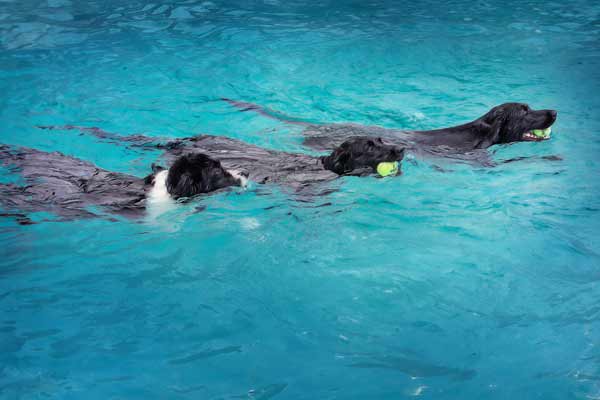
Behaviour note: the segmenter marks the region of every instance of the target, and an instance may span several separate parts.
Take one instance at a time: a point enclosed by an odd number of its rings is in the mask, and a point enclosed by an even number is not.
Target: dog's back
[[[2,184],[0,200],[4,209],[33,212],[38,211],[50,211],[64,217],[90,217],[92,207],[101,207],[116,213],[127,214],[135,214],[143,210],[146,186],[143,179],[129,175],[101,169],[88,162],[56,152],[50,153],[28,148],[19,148],[13,149],[3,145],[0,149],[0,163],[5,166],[19,173],[24,183]]]

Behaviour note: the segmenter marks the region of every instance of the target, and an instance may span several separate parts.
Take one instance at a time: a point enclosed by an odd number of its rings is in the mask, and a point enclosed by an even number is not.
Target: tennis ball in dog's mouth
[[[548,138],[550,135],[551,131],[551,127],[547,127],[549,128],[533,130],[530,132],[538,138]]]
[[[394,162],[382,162],[377,165],[377,173],[383,177],[385,177],[391,175],[396,175],[398,172],[398,162],[396,161]]]

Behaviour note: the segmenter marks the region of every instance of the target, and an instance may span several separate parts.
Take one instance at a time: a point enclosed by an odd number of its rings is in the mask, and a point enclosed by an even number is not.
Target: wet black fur
[[[417,143],[436,146],[448,146],[454,148],[467,150],[484,149],[496,144],[516,142],[526,140],[523,135],[533,130],[549,128],[555,121],[557,114],[555,110],[532,110],[526,103],[505,103],[493,108],[481,117],[469,123],[463,125],[429,131],[413,131]]]
[[[494,107],[481,117],[461,125],[426,131],[384,128],[377,126],[369,126],[350,123],[320,124],[303,122],[295,118],[285,116],[280,113],[258,105],[224,98],[223,100],[244,112],[249,111],[257,112],[261,115],[288,123],[304,126],[303,134],[305,145],[317,150],[332,150],[349,137],[364,136],[382,137],[391,143],[405,147],[412,152],[455,158],[457,154],[466,154],[475,150],[480,150],[498,144],[540,139],[533,139],[525,134],[533,130],[548,128],[556,121],[557,111],[549,109],[534,110],[524,103],[505,103]]]
[[[299,197],[308,198],[327,191],[316,190],[318,185],[334,180],[340,175],[363,175],[374,174],[377,164],[384,161],[401,161],[404,153],[401,147],[384,143],[380,138],[349,138],[326,157],[318,157],[300,153],[290,153],[266,149],[237,140],[225,137],[203,135],[171,141],[178,145],[170,146],[155,143],[156,139],[139,136],[119,138],[115,135],[108,138],[113,142],[141,146],[150,149],[167,149],[162,158],[170,166],[166,181],[167,190],[174,199],[186,198],[232,186],[239,186],[242,182],[227,171],[234,169],[258,184],[271,183],[292,189]],[[152,165],[152,173],[144,178],[102,169],[88,162],[56,152],[51,153],[28,148],[14,148],[0,144],[0,164],[21,175],[25,184],[0,183],[0,209],[5,216],[44,211],[49,211],[65,219],[94,217],[96,208],[129,217],[141,217],[146,206],[146,197],[155,182],[156,174],[165,169],[155,164]],[[107,140],[105,132],[98,129],[88,129],[93,134]]]
[[[166,182],[167,190],[173,198],[190,197],[200,194],[210,192],[230,186],[239,186],[240,181],[224,169],[219,161],[211,158],[204,154],[196,153],[182,156],[177,159],[169,169]]]

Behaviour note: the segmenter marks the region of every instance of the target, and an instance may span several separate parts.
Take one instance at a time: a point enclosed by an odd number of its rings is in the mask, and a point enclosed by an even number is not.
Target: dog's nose
[[[555,110],[550,110],[550,114],[553,119],[555,119],[557,116],[557,111]]]

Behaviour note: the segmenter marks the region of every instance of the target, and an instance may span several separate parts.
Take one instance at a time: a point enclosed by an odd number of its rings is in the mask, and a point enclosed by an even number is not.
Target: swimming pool
[[[409,397],[445,399],[600,398],[600,178],[600,93],[599,4],[595,2],[419,2],[409,5],[383,1],[313,2],[271,0],[262,2],[183,1],[174,3],[46,1],[2,2],[0,9],[0,142],[74,155],[110,170],[145,176],[158,153],[129,150],[70,132],[38,130],[36,125],[91,125],[115,133],[183,137],[198,133],[226,135],[274,149],[302,152],[300,129],[250,113],[241,113],[218,98],[227,97],[257,103],[310,122],[345,122],[415,129],[443,127],[475,119],[494,105],[507,101],[525,101],[535,108],[556,108],[559,113],[552,140],[491,148],[497,161],[522,156],[560,155],[562,162],[534,159],[487,168],[417,158],[403,163],[404,176],[395,179],[343,178],[336,191],[311,203],[300,203],[275,187],[223,193],[200,200],[203,212],[186,205],[154,220],[138,223],[100,219],[43,223],[52,215],[33,215],[38,224],[20,226],[11,218],[0,218],[0,398],[126,399],[395,399]],[[0,183],[19,178],[3,168]]]

